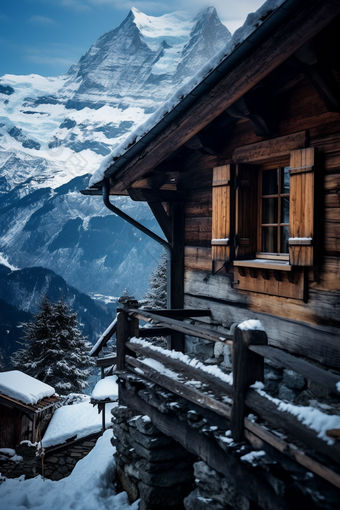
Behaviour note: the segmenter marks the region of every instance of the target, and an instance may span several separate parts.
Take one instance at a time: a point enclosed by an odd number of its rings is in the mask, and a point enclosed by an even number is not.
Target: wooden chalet
[[[185,352],[186,334],[233,346],[234,389],[228,393],[233,402],[230,411],[180,388],[178,394],[230,420],[234,440],[245,438],[260,449],[265,443],[291,457],[340,490],[339,444],[328,446],[291,417],[288,422],[248,386],[263,376],[263,357],[279,362],[339,396],[340,346],[340,59],[340,3],[329,0],[287,0],[266,16],[255,30],[240,44],[187,96],[138,142],[133,145],[106,170],[103,178],[87,194],[125,195],[148,203],[158,221],[171,250],[171,311],[139,310],[135,307],[122,308],[117,322],[118,364],[122,380],[129,381],[123,370],[141,369],[141,362],[131,355],[157,356],[136,344],[118,345],[141,333],[136,322],[139,317],[157,322],[162,334],[171,334],[171,348]],[[128,390],[129,384],[123,383],[120,401],[150,415],[159,429],[168,434],[174,433],[188,450],[200,455],[213,468],[232,478],[262,508],[286,508],[284,498],[255,499],[250,483],[237,482],[232,465],[218,459],[215,446],[201,446],[198,453],[188,436],[177,427]],[[286,424],[291,433],[304,445],[298,454],[283,441],[245,421],[245,408],[257,413],[274,426]],[[252,341],[239,331],[232,335],[230,327],[247,319],[260,320],[267,335],[255,331]],[[176,394],[176,385],[159,376],[154,381]],[[152,380],[152,370],[144,370],[145,378]]]

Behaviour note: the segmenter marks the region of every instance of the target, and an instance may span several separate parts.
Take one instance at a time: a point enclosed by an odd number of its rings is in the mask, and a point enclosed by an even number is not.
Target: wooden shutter
[[[235,223],[235,258],[241,260],[251,259],[255,258],[257,249],[257,244],[258,198],[257,194],[258,184],[258,174],[257,167],[253,165],[238,164],[236,168],[236,203],[235,208],[236,212]]]
[[[315,153],[315,148],[298,149],[291,152],[290,163],[290,203],[289,226],[289,246],[290,264],[297,266],[313,266],[314,260],[314,219],[315,197],[314,175]]]
[[[231,226],[231,204],[232,200],[231,193],[231,164],[213,168],[212,199],[212,272],[215,273],[223,268],[225,262],[230,262]]]

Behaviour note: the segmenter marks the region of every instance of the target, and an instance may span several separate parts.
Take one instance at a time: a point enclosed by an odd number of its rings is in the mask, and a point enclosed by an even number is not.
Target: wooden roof
[[[56,395],[52,395],[51,397],[45,397],[37,402],[36,404],[25,404],[19,401],[7,396],[0,394],[0,403],[8,407],[14,407],[21,410],[27,414],[32,414],[39,413],[45,410],[50,407],[54,406],[57,402],[62,401],[60,397]]]
[[[129,150],[124,156],[124,162],[120,161],[110,167],[105,173],[106,178],[110,179],[111,194],[133,194],[132,188],[148,188],[155,178],[149,172],[163,164],[168,158],[172,157],[185,146],[194,149],[196,136],[209,125],[218,122],[225,127],[230,119],[223,118],[224,113],[246,94],[260,83],[271,73],[276,70],[329,24],[340,12],[340,3],[329,0],[287,0],[280,7],[290,9],[290,15],[282,18],[281,24],[273,23],[275,12],[256,30],[263,33],[261,42],[249,49],[252,33],[239,47],[247,45],[248,51],[243,53],[244,58],[235,58],[238,47],[227,59],[230,63],[225,73],[220,73],[219,81],[212,87],[197,97],[194,102],[177,116],[175,121],[168,123],[164,122],[157,135],[150,139],[148,143],[142,143],[137,154],[129,157]],[[148,178],[149,182],[138,182]],[[202,140],[196,140],[198,144],[202,144]]]

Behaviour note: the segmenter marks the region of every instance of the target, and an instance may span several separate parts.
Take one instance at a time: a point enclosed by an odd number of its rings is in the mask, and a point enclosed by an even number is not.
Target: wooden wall
[[[251,318],[259,318],[266,328],[271,344],[281,346],[292,352],[299,353],[332,367],[340,369],[340,144],[340,114],[328,111],[313,87],[304,80],[292,90],[278,97],[279,136],[306,130],[309,146],[318,148],[321,172],[317,189],[320,208],[317,217],[319,233],[319,261],[317,266],[308,269],[308,303],[301,299],[301,293],[297,293],[299,299],[274,295],[260,285],[254,287],[254,292],[233,289],[232,281],[238,277],[231,267],[230,273],[212,275],[211,267],[212,177],[212,167],[229,163],[236,148],[263,140],[255,135],[248,120],[238,122],[231,133],[227,133],[223,154],[219,159],[202,156],[195,166],[182,181],[182,187],[188,189],[188,198],[185,211],[185,308],[209,308],[212,313],[211,323],[229,328],[232,323]]]

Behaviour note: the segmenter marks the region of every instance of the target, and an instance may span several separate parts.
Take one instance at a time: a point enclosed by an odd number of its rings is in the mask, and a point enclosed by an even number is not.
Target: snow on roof
[[[18,370],[3,372],[0,373],[0,394],[1,394],[19,401],[25,404],[37,404],[38,401],[46,397],[49,397],[55,394],[55,389],[49,385],[38,380]]]
[[[71,438],[79,439],[100,431],[102,426],[102,418],[97,409],[90,402],[89,396],[87,401],[77,404],[63,406],[55,411],[42,440],[43,448],[59,445],[64,443]],[[106,404],[105,409],[106,427],[111,426],[111,410],[116,404]]]
[[[91,396],[92,401],[96,400],[97,401],[108,399],[112,401],[117,401],[118,397],[118,391],[117,376],[108,376],[98,381],[93,390]]]
[[[54,510],[69,510],[79,508],[83,510],[137,510],[139,505],[139,499],[130,506],[126,492],[117,493],[114,485],[115,471],[114,450],[110,442],[112,435],[112,431],[108,430],[98,440],[95,446],[89,454],[78,462],[70,475],[59,481],[45,480],[40,476],[26,480],[22,477],[13,479],[6,478],[0,486],[1,509],[21,510],[29,508],[33,509]]]
[[[184,84],[174,93],[172,97],[161,106],[142,124],[133,131],[107,156],[102,160],[101,164],[91,177],[89,185],[92,186],[106,178],[104,174],[107,169],[114,164],[114,161],[124,154],[129,148],[137,142],[157,124],[187,96],[192,92],[194,88],[198,85],[222,62],[257,28],[261,25],[266,17],[266,15],[281,5],[286,0],[268,0],[254,13],[248,14],[243,26],[236,30],[225,46],[189,80]]]

